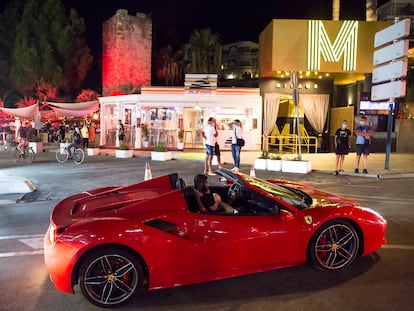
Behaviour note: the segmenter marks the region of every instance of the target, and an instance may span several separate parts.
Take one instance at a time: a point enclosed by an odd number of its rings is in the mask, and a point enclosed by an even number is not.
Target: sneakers
[[[367,169],[363,169],[363,174],[368,174],[368,173]]]
[[[237,167],[233,167],[231,170],[231,171],[236,172],[240,171],[239,170],[239,168]]]
[[[359,171],[357,167],[354,171],[354,173],[359,173]]]
[[[210,170],[207,174],[210,176],[216,176],[217,174],[211,171]]]

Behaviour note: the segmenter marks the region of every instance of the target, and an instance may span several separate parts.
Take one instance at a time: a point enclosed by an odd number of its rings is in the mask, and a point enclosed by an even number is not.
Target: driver
[[[199,174],[194,177],[194,187],[199,194],[201,202],[205,209],[210,212],[224,212],[230,214],[236,214],[239,212],[228,204],[222,201],[220,195],[216,193],[211,193],[208,187],[208,177],[203,174]]]

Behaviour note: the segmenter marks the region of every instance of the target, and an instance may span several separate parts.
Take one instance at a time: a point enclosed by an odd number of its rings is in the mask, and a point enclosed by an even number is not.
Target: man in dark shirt
[[[22,155],[23,153],[23,148],[26,146],[28,146],[28,132],[26,126],[26,122],[23,122],[21,126],[18,131],[17,135],[19,139],[19,144],[17,145],[17,149],[19,150]]]

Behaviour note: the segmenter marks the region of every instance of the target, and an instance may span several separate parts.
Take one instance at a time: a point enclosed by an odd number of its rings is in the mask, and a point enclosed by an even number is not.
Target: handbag
[[[243,147],[245,144],[245,140],[242,138],[237,138],[236,129],[234,129],[234,133],[236,137],[236,141],[237,139],[236,143],[238,146]]]

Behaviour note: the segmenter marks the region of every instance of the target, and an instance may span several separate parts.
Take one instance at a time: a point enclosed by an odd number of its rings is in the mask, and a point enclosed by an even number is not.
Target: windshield
[[[312,200],[308,195],[301,191],[284,186],[277,185],[254,177],[249,176],[245,176],[246,180],[252,185],[269,193],[287,203],[299,209],[303,209],[309,206],[308,205],[307,201],[313,202]]]

